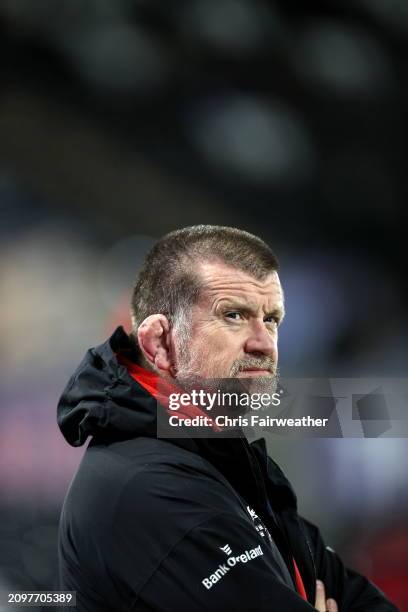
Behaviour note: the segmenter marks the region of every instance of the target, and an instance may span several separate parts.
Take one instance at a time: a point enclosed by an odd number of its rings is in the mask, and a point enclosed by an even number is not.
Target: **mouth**
[[[273,375],[271,371],[269,369],[265,369],[252,367],[247,367],[249,368],[245,368],[238,373],[237,377],[242,378],[255,377],[253,378],[264,377],[270,377]]]

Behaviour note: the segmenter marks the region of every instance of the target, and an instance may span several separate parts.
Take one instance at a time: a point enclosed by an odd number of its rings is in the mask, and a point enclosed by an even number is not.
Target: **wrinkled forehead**
[[[199,275],[201,287],[199,303],[203,304],[204,302],[209,303],[223,299],[234,298],[250,303],[259,304],[260,302],[274,306],[279,305],[283,305],[283,292],[277,271],[272,271],[262,279],[258,279],[244,271],[221,262],[203,262],[198,265],[197,271]]]

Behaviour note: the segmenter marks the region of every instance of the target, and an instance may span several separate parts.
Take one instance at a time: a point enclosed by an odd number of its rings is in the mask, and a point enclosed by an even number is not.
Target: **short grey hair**
[[[166,316],[173,328],[183,335],[188,333],[191,310],[199,298],[202,282],[197,270],[197,263],[202,262],[222,262],[247,273],[261,281],[273,271],[278,270],[278,260],[268,245],[258,237],[246,231],[231,227],[208,225],[198,225],[180,229],[167,234],[158,241],[149,252],[139,273],[133,292],[131,301],[132,333],[137,345],[137,330],[144,319],[153,314],[162,314]]]

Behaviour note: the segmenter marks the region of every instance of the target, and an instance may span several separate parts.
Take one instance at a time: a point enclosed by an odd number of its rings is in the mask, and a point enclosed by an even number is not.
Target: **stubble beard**
[[[208,369],[208,364],[214,362],[214,357],[210,355],[209,351],[193,352],[190,348],[190,339],[186,334],[182,341],[176,346],[177,354],[177,372],[175,377],[177,384],[187,391],[201,388],[212,393],[216,391],[226,392],[267,393],[272,396],[277,390],[279,379],[279,372],[273,359],[267,356],[250,356],[234,361],[228,373],[223,374],[221,367],[214,366]],[[261,377],[238,377],[238,374],[248,368],[256,368],[270,371],[269,376]],[[207,374],[203,376],[205,369]]]

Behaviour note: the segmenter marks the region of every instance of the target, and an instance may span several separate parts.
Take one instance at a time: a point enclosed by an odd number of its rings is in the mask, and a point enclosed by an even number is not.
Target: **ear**
[[[169,321],[164,315],[158,314],[154,314],[146,318],[139,327],[137,332],[138,344],[147,362],[161,373],[165,372],[173,376],[174,372],[171,347],[171,331]]]

